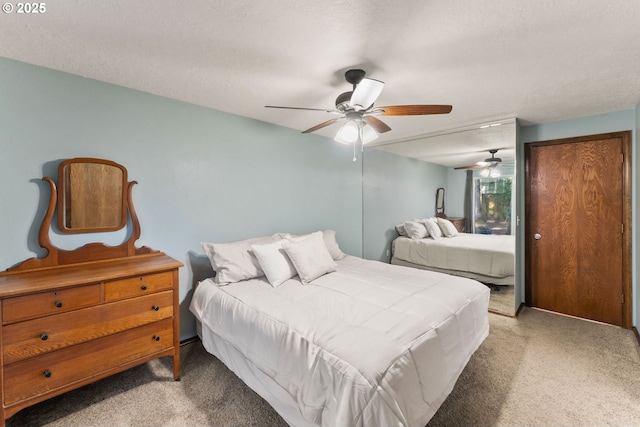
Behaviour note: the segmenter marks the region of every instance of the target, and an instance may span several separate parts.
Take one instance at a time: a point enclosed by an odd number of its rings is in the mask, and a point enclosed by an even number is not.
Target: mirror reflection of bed
[[[436,192],[427,194],[419,212],[413,212],[411,217],[396,218],[394,234],[389,243],[390,248],[389,263],[441,272],[476,279],[491,289],[489,311],[514,317],[516,312],[515,293],[515,216],[510,214],[515,211],[515,120],[505,120],[499,122],[430,135],[408,141],[398,141],[380,144],[371,148],[446,167],[446,179]],[[500,161],[482,162],[493,158]]]

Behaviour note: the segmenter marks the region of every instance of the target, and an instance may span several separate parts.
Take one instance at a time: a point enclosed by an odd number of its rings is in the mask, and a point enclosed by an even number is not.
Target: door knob
[[[539,240],[541,239],[541,235],[539,233],[535,233],[534,235],[534,239]]]

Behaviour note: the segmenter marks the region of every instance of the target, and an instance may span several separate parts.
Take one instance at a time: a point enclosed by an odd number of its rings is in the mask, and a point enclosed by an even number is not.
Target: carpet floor
[[[489,313],[491,329],[489,336],[473,356],[450,395],[429,423],[428,427],[453,426],[640,426],[640,350],[632,331],[524,307],[517,319]],[[7,427],[38,426],[56,427],[69,426],[201,427],[212,426],[287,426],[276,412],[214,357],[206,353],[199,341],[181,348],[182,381],[172,381],[170,358],[156,360],[22,410],[7,421]]]

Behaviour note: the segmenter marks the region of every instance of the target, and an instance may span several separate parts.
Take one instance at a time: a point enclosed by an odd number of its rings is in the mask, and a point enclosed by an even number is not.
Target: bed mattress
[[[305,284],[294,278],[273,289],[265,279],[255,279],[219,286],[209,279],[199,283],[194,293],[190,308],[199,323],[199,333],[206,349],[220,359],[279,412],[291,426],[424,426],[449,394],[468,360],[489,333],[488,314],[489,288],[473,280],[347,256],[338,262],[338,270]]]
[[[467,272],[491,278],[501,278],[515,275],[515,235],[492,235],[461,233],[454,237],[434,239],[430,238],[420,239],[412,239],[405,237],[399,237],[393,241],[393,259],[430,268],[450,271]]]

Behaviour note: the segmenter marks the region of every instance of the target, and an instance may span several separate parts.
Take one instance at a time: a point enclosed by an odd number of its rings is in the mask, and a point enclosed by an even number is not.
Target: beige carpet
[[[640,426],[640,351],[632,331],[532,309],[524,307],[517,319],[490,314],[491,334],[473,357],[461,376],[452,393],[429,423],[429,427],[446,426]]]
[[[632,331],[524,308],[517,319],[490,313],[491,333],[470,361],[451,394],[431,421],[428,426],[640,426],[640,351]],[[170,359],[155,361],[47,401],[21,411],[7,422],[7,427],[24,426],[168,426],[286,426],[281,418],[258,396],[250,390],[197,342],[182,348],[182,381],[174,382],[171,378]]]

